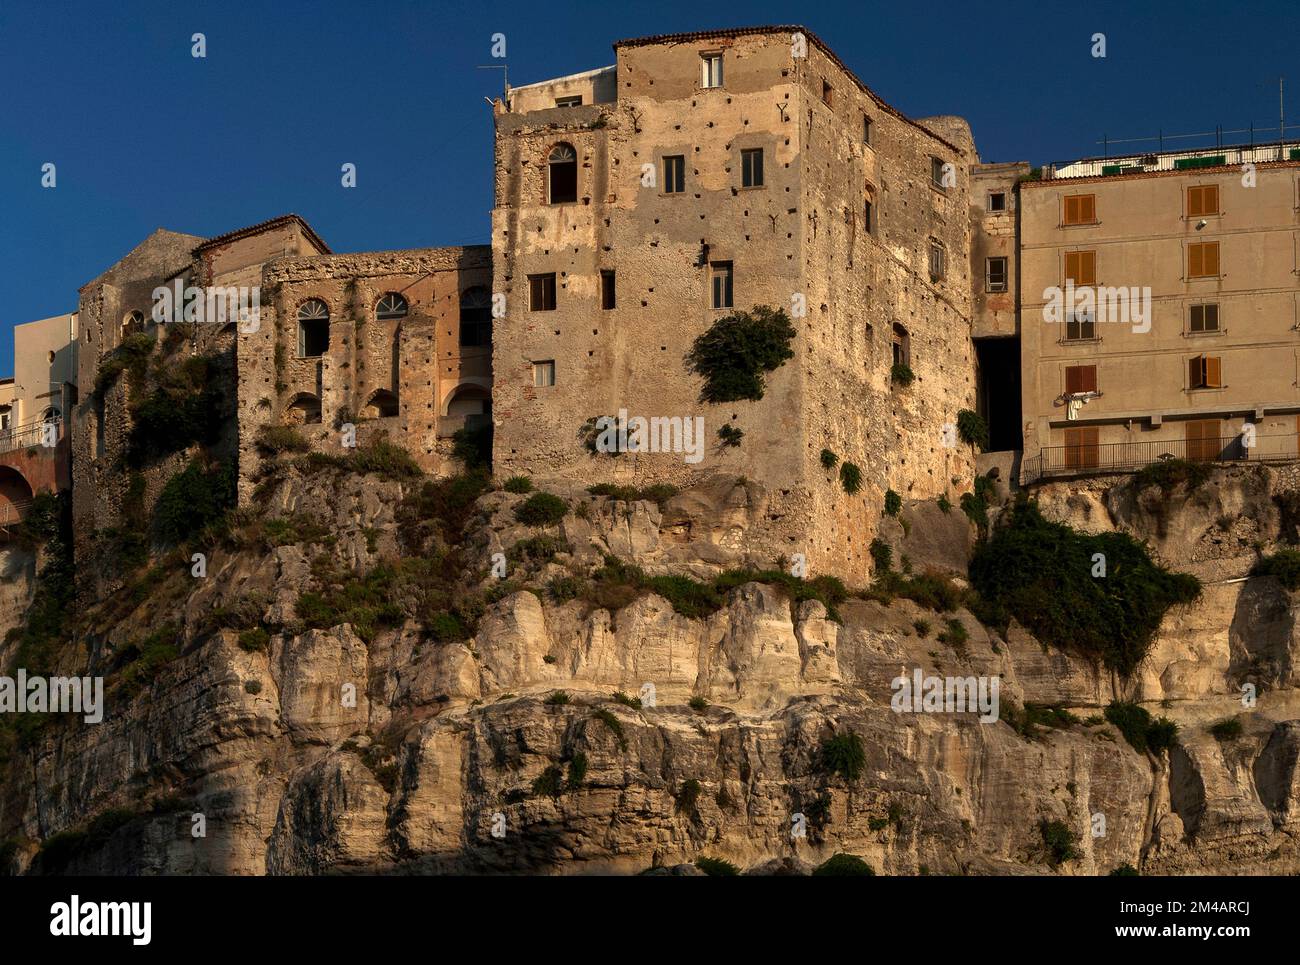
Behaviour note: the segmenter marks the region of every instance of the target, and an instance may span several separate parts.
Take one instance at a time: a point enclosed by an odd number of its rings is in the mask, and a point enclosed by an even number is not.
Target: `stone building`
[[[1027,477],[1136,468],[1171,456],[1191,459],[1296,458],[1300,403],[1300,248],[1300,146],[1273,144],[1095,159],[1043,170],[1041,178],[1021,182],[1019,197],[1024,454]],[[1056,295],[1068,296],[1070,288],[1092,290],[1094,304],[1066,302],[1058,314]]]
[[[494,465],[501,476],[519,472],[578,481],[690,483],[717,473],[750,480],[767,524],[744,537],[769,558],[803,553],[814,570],[863,579],[888,488],[909,499],[954,495],[970,483],[974,453],[944,429],[975,402],[975,365],[971,335],[970,165],[977,160],[968,126],[958,118],[908,119],[873,93],[814,35],[800,27],[776,26],[648,37],[616,43],[614,66],[511,90],[496,109],[496,202],[492,216],[493,292],[506,298],[506,315],[494,336]],[[795,325],[794,358],[771,374],[762,400],[703,405],[700,380],[684,364],[694,339],[731,311],[764,305],[786,309]],[[579,436],[586,420],[621,413],[643,418],[704,417],[706,447],[702,461],[691,463],[676,451],[593,456]],[[862,469],[863,490],[851,496],[822,461],[823,449]],[[738,446],[725,445],[717,433],[726,425],[745,433]]]

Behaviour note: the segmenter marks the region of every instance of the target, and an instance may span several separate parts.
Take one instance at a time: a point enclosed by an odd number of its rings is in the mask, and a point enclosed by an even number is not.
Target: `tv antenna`
[[[510,89],[508,81],[508,65],[503,64],[497,65],[477,65],[475,69],[498,69],[503,71],[503,101],[508,101]]]

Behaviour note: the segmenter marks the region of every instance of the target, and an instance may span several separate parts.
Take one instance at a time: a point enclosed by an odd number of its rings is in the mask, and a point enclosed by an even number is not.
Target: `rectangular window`
[[[1095,195],[1074,195],[1064,197],[1063,224],[1068,226],[1075,225],[1087,225],[1097,223],[1096,218]]]
[[[1192,217],[1213,214],[1219,214],[1219,189],[1217,185],[1188,186],[1187,193],[1187,216]]]
[[[1187,451],[1186,458],[1193,461],[1214,460],[1219,456],[1223,447],[1220,436],[1220,420],[1194,420],[1185,423],[1185,436]]]
[[[941,188],[946,189],[945,178],[945,163],[941,158],[935,157],[931,157],[931,177],[934,185]]]
[[[612,310],[616,307],[615,274],[614,270],[601,270],[601,304],[602,310]]]
[[[1068,469],[1095,469],[1099,464],[1099,426],[1069,428],[1065,430],[1065,464]]]
[[[1065,336],[1065,341],[1078,341],[1091,340],[1096,338],[1095,320],[1088,313],[1073,313],[1066,319]]]
[[[872,142],[872,121],[870,117],[864,115],[863,120],[863,143],[870,146]]]
[[[986,292],[1006,292],[1008,283],[1008,259],[1004,257],[991,257],[986,260]]]
[[[582,95],[568,95],[570,96],[557,97],[555,101],[555,106],[561,108],[581,106],[583,102]]]
[[[716,309],[733,307],[733,263],[729,262],[715,262],[711,264],[712,274],[712,288],[711,299],[712,307]]]
[[[823,80],[822,85],[822,101],[829,106],[833,106],[834,97],[834,93],[833,89],[829,83]]]
[[[1065,277],[1067,281],[1071,281],[1077,286],[1096,286],[1096,252],[1092,250],[1065,252]]]
[[[530,311],[551,311],[556,309],[556,277],[554,273],[529,276],[529,303]]]
[[[1189,332],[1194,333],[1215,332],[1219,331],[1219,307],[1217,303],[1190,305],[1189,322]]]
[[[1188,278],[1205,277],[1217,277],[1220,272],[1219,242],[1206,242],[1188,244]]]
[[[723,86],[723,55],[719,53],[706,53],[701,56],[702,77],[701,86],[705,88],[719,88]]]
[[[1222,388],[1221,371],[1221,358],[1199,355],[1189,360],[1189,388],[1193,389]]]
[[[533,375],[535,387],[553,387],[556,382],[556,370],[554,360],[533,361]]]
[[[874,229],[874,220],[873,203],[869,198],[864,201],[864,228],[867,233],[872,233]]]
[[[1084,365],[1082,366],[1068,366],[1065,370],[1065,392],[1070,395],[1088,392],[1097,392],[1097,367],[1093,365]]]
[[[683,193],[685,189],[684,184],[685,156],[678,155],[663,157],[664,181],[664,193],[668,194]]]
[[[763,149],[748,149],[742,151],[742,187],[759,187],[764,185],[763,164]]]
[[[945,264],[944,249],[939,243],[931,241],[929,255],[929,271],[932,281],[936,281],[944,277]]]
[[[997,191],[988,193],[988,205],[987,210],[991,213],[1001,213],[1006,211],[1006,192]]]

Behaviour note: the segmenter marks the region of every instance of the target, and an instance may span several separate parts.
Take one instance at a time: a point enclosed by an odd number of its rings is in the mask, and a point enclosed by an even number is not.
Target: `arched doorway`
[[[0,525],[11,525],[19,520],[29,507],[33,498],[33,491],[26,479],[19,471],[9,466],[0,466]]]

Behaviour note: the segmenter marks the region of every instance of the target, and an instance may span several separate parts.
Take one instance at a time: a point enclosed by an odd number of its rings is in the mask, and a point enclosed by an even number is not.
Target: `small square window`
[[[949,169],[946,163],[941,158],[935,157],[931,157],[931,174],[932,182],[935,186],[946,190],[949,185],[946,183]]]
[[[714,309],[733,308],[733,266],[731,261],[727,262],[715,262],[711,264],[712,274],[712,283],[711,304]]]
[[[570,96],[556,97],[555,106],[559,108],[565,108],[581,106],[583,102],[582,95],[568,95]]]
[[[613,310],[616,306],[615,274],[614,270],[601,270],[601,310]]]
[[[553,387],[556,382],[556,372],[554,359],[532,362],[534,383],[535,387]]]
[[[1189,331],[1193,333],[1215,332],[1219,331],[1219,307],[1216,303],[1190,305],[1189,324]]]
[[[1001,213],[1007,211],[1006,200],[1006,193],[1000,191],[996,192],[990,192],[988,196],[988,206],[987,210],[991,213]]]
[[[535,275],[529,276],[529,305],[530,311],[552,311],[556,309],[556,277],[554,273]]]
[[[708,53],[701,56],[702,76],[701,86],[707,89],[723,87],[723,55],[719,53]]]
[[[676,156],[664,156],[663,161],[664,182],[663,191],[667,194],[684,193],[684,180],[685,156],[678,155]]]
[[[1095,321],[1089,312],[1073,313],[1066,320],[1065,341],[1077,341],[1092,340],[1096,338]]]
[[[760,187],[764,184],[763,161],[763,149],[748,149],[742,151],[742,187]]]
[[[1007,291],[1008,279],[1008,257],[991,257],[986,260],[986,291],[994,293]]]

